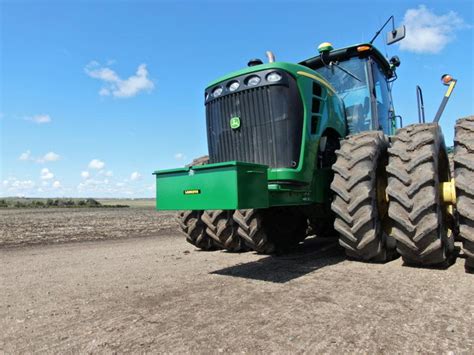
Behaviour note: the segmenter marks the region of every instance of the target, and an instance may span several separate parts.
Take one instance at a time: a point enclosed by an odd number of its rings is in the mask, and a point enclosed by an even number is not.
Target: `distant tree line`
[[[98,201],[94,199],[90,198],[86,199],[14,199],[8,198],[6,199],[0,199],[0,208],[50,208],[54,207],[63,208],[107,208],[112,207],[117,208],[130,207],[127,205],[103,205]]]

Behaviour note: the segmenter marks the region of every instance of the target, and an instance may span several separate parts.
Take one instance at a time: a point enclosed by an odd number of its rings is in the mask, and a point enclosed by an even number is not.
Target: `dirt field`
[[[173,213],[159,213],[151,208],[120,208],[116,209],[110,208],[50,208],[46,209],[0,209],[0,248],[23,245],[60,243],[67,242],[125,238],[134,237],[152,236],[165,230],[175,230],[176,224]]]
[[[276,257],[261,256],[253,253],[198,252],[170,229],[174,224],[170,215],[140,209],[114,210],[92,210],[0,211],[0,281],[0,353],[51,352],[135,352],[154,351],[180,353],[187,352],[311,352],[338,353],[345,352],[394,353],[474,353],[474,276],[464,272],[462,259],[446,270],[406,268],[399,259],[384,265],[347,261],[332,241],[309,240],[291,255]],[[84,239],[93,241],[65,243]]]

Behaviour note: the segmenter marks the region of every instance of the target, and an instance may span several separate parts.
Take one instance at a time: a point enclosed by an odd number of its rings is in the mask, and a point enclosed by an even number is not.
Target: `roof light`
[[[357,48],[357,52],[362,52],[367,51],[371,49],[371,46],[365,45],[361,46],[358,46]]]
[[[329,52],[329,51],[333,50],[332,44],[329,42],[322,42],[318,47],[318,52],[321,53]]]

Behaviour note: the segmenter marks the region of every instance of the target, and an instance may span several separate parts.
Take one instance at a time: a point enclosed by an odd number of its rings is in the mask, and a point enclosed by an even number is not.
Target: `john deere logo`
[[[238,117],[232,117],[230,120],[230,127],[233,129],[237,129],[239,128],[241,123],[240,122],[240,118]]]

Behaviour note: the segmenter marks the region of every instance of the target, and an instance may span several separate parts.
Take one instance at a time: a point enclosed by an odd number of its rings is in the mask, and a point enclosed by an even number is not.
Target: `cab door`
[[[369,62],[372,69],[371,71],[372,77],[371,98],[374,126],[378,130],[382,130],[385,134],[392,135],[394,130],[392,125],[393,117],[393,109],[389,84],[384,73],[378,64],[371,58]]]

